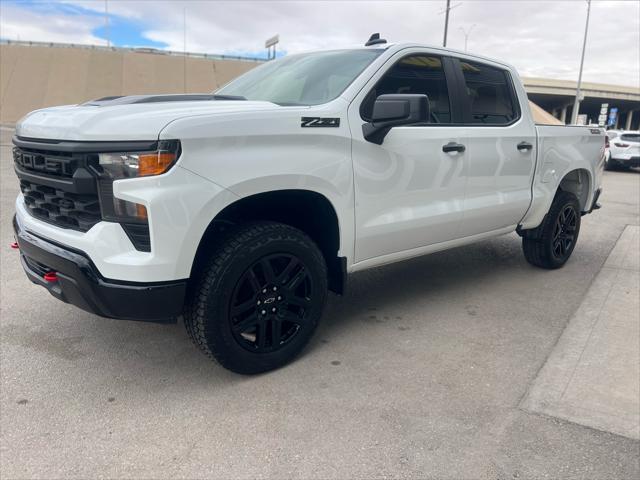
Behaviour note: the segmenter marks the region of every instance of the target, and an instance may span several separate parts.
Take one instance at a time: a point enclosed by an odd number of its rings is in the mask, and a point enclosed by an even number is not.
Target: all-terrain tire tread
[[[285,239],[300,243],[317,257],[318,263],[323,269],[322,274],[324,279],[328,279],[324,258],[314,242],[305,234],[299,230],[288,225],[272,222],[260,221],[249,223],[241,224],[223,233],[212,251],[204,268],[185,307],[184,317],[184,324],[189,337],[192,341],[204,354],[229,369],[238,373],[258,373],[254,370],[231,365],[223,352],[224,348],[216,349],[214,342],[209,342],[207,338],[207,303],[211,293],[218,287],[217,281],[223,278],[224,273],[232,263],[237,252],[248,244],[263,237],[264,244],[273,239]],[[326,299],[326,283],[324,293]]]

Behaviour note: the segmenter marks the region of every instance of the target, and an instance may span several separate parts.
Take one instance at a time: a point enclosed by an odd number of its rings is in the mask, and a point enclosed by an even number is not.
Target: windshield
[[[250,71],[218,90],[215,94],[238,96],[251,100],[267,101],[281,105],[316,105],[328,102],[338,97],[351,83],[382,51],[381,49],[356,49],[346,50],[327,51],[288,56],[277,60],[268,62]]]

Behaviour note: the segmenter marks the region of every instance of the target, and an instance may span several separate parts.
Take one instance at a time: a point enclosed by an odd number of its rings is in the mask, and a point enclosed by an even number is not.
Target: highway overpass
[[[609,108],[618,108],[617,128],[638,129],[640,122],[640,85],[633,87],[587,82],[583,82],[581,88],[584,98],[580,105],[580,114],[586,114],[590,121],[597,123],[602,103],[608,103]],[[576,92],[576,81],[522,77],[523,83],[530,99],[566,124],[570,121]]]

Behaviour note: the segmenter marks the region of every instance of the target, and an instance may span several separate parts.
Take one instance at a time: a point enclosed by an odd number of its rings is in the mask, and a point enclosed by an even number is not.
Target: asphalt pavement
[[[559,478],[628,479],[640,477],[640,443],[633,438],[526,408],[526,402],[552,354],[627,225],[640,224],[640,172],[605,172],[602,209],[584,218],[578,244],[567,266],[557,271],[539,270],[526,263],[516,234],[352,275],[347,296],[332,298],[314,340],[298,360],[279,371],[252,377],[237,376],[214,364],[192,346],[181,324],[161,325],[101,319],[59,302],[24,277],[16,252],[8,247],[12,240],[11,219],[18,183],[12,170],[10,129],[2,128],[0,143],[0,478],[448,478]]]

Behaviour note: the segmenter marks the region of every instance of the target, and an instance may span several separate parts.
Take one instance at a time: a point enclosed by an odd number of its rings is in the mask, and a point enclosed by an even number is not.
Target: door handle
[[[517,149],[520,151],[527,151],[532,149],[533,148],[532,144],[528,142],[523,141],[517,144]]]
[[[458,143],[452,142],[447,143],[449,144],[443,145],[442,150],[442,151],[446,153],[455,152],[464,152],[466,148],[464,145]]]

